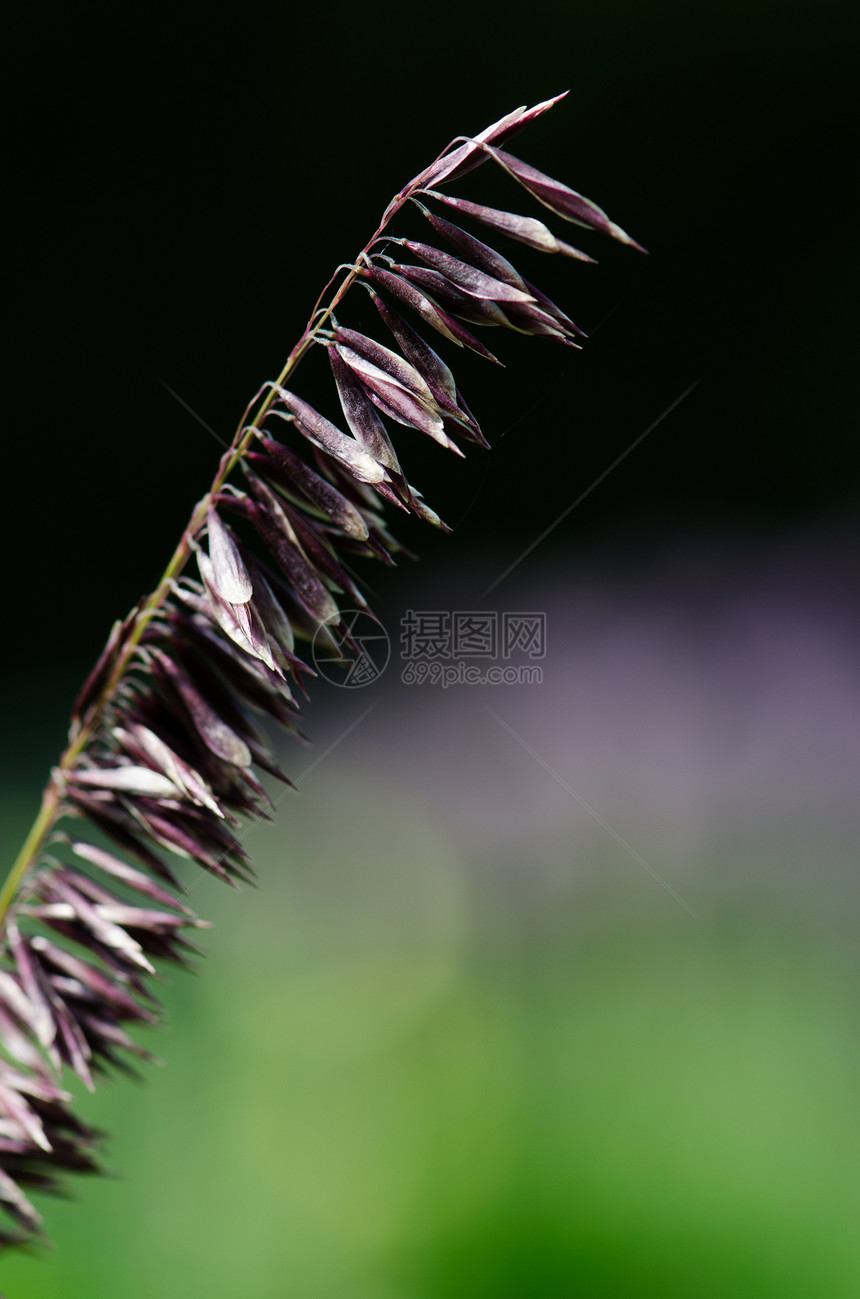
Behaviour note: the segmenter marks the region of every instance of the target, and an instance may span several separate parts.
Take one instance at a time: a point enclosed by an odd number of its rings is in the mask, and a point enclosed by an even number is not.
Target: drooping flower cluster
[[[350,269],[328,308],[315,313],[280,377],[255,399],[157,590],[114,629],[74,708],[69,746],[51,777],[37,826],[0,902],[0,1199],[8,1220],[0,1244],[39,1234],[42,1221],[25,1193],[55,1189],[62,1173],[97,1170],[98,1135],[74,1117],[60,1077],[68,1067],[89,1087],[109,1066],[128,1070],[130,1057],[148,1058],[128,1029],[158,1020],[158,1005],[148,981],[159,962],[185,963],[196,950],[187,933],[202,924],[188,908],[174,865],[184,858],[229,884],[254,878],[240,834],[241,817],[269,817],[273,805],[254,768],[285,781],[261,719],[297,733],[297,699],[310,670],[296,652],[297,640],[327,640],[332,651],[350,639],[340,608],[365,604],[348,565],[356,555],[391,560],[398,548],[382,517],[385,503],[445,527],[406,479],[390,436],[391,423],[419,431],[459,455],[458,441],[488,445],[447,364],[418,329],[426,327],[454,345],[496,359],[469,327],[493,325],[578,346],[578,326],[501,254],[448,218],[457,217],[540,251],[592,261],[536,219],[483,206],[439,189],[492,160],[556,216],[633,244],[594,204],[497,147],[552,105],[555,100],[506,116],[474,139],[457,140],[391,202],[379,230]],[[286,386],[292,370],[311,346],[325,348],[340,409],[337,425]],[[378,313],[383,342],[339,324],[335,311],[352,288],[367,290]],[[443,247],[390,234],[387,224],[408,201],[414,203]]]

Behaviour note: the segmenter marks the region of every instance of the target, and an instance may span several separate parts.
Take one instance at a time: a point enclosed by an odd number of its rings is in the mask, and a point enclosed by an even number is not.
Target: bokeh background
[[[856,33],[849,4],[655,3],[470,4],[378,10],[347,5],[144,9],[40,5],[4,15],[10,321],[6,374],[2,842],[11,859],[62,744],[70,701],[115,617],[153,584],[220,452],[198,417],[226,439],[251,394],[278,370],[331,268],[361,247],[388,197],[456,135],[569,87],[569,99],[517,141],[515,151],[591,196],[651,250],[648,259],[584,238],[598,269],[506,249],[591,335],[582,354],[493,334],[505,371],[459,356],[458,379],[495,447],[457,464],[433,447],[405,446],[406,469],[456,531],[452,539],[404,529],[422,562],[367,574],[394,642],[406,608],[545,610],[549,644],[540,686],[444,689],[401,685],[397,651],[384,678],[360,692],[320,684],[306,715],[313,746],[284,753],[300,792],[283,800],[277,826],[252,831],[263,887],[235,898],[202,881],[193,898],[214,924],[200,976],[166,981],[167,1022],[152,1044],[167,1062],[139,1087],[118,1081],[81,1107],[111,1133],[112,1180],[78,1184],[75,1202],[46,1204],[55,1252],[0,1262],[3,1291],[17,1299],[199,1294],[277,1299],[473,1299],[856,1295],[860,1289],[860,972],[857,955],[860,460],[857,453]],[[460,191],[516,208],[519,195],[482,169]],[[483,592],[585,491],[587,495],[488,597]],[[590,492],[593,483],[695,382],[695,388]],[[321,375],[309,364],[301,392],[324,402]]]

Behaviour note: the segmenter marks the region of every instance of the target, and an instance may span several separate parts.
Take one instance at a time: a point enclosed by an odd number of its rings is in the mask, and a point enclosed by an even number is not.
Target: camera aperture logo
[[[333,684],[342,688],[361,688],[371,684],[383,674],[389,662],[391,650],[389,637],[383,625],[366,610],[346,609],[341,611],[339,617],[319,624],[312,643],[311,654],[314,667],[321,676]]]

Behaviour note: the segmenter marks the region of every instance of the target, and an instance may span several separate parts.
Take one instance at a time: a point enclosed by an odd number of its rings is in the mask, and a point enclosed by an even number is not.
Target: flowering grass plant
[[[148,1057],[133,1037],[135,1026],[157,1022],[159,1007],[150,982],[161,962],[187,964],[197,950],[189,935],[204,924],[189,909],[177,869],[183,858],[230,885],[253,879],[253,866],[241,838],[242,818],[269,817],[272,806],[260,774],[287,782],[261,720],[297,734],[297,703],[312,673],[298,651],[311,639],[348,640],[340,606],[366,607],[349,565],[356,555],[391,562],[398,549],[383,510],[404,510],[440,528],[446,527],[404,475],[391,432],[405,426],[461,456],[461,443],[488,444],[449,367],[434,347],[468,349],[494,363],[496,359],[475,330],[492,325],[578,347],[583,331],[482,236],[586,262],[592,258],[558,237],[537,217],[498,210],[449,192],[449,187],[488,162],[555,216],[639,248],[598,206],[503,149],[509,137],[553,107],[555,99],[512,112],[474,137],[458,138],[391,200],[371,241],[327,285],[277,380],[265,384],[246,411],[155,590],[117,622],[73,709],[68,745],[50,775],[36,820],[0,894],[0,1245],[18,1244],[42,1236],[43,1222],[28,1193],[61,1190],[66,1173],[99,1171],[100,1135],[76,1117],[62,1075],[71,1069],[89,1089],[109,1069],[129,1070],[134,1059]],[[331,372],[336,418],[321,413],[294,391],[294,372],[311,349],[324,349]],[[338,318],[346,297],[367,293],[378,315],[378,338],[351,329]],[[396,235],[391,224],[408,203],[426,220],[429,243]]]

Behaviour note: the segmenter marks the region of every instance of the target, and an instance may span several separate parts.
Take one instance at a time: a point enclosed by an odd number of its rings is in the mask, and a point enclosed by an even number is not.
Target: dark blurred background
[[[855,8],[847,3],[504,3],[447,6],[34,7],[4,15],[6,255],[11,291],[5,386],[4,840],[11,858],[63,739],[70,701],[115,618],[154,584],[221,452],[200,419],[227,441],[250,396],[279,370],[331,270],[363,246],[388,198],[454,136],[568,88],[570,96],[510,148],[595,200],[651,251],[648,258],[546,219],[600,260],[597,268],[502,248],[591,335],[581,354],[497,331],[486,337],[508,368],[446,353],[494,448],[459,461],[400,436],[406,469],[456,535],[399,528],[423,562],[368,573],[392,635],[404,608],[481,608],[483,591],[583,493],[589,492],[488,601],[548,611],[550,643],[541,690],[415,692],[390,679],[373,694],[319,690],[308,717],[316,749],[287,757],[294,775],[337,744],[274,831],[255,841],[266,887],[237,901],[201,885],[200,911],[217,919],[206,976],[168,989],[171,1024],[158,1041],[170,1067],[144,1090],[109,1088],[86,1112],[118,1133],[114,1162],[129,1180],[85,1188],[84,1203],[50,1209],[58,1255],[9,1264],[7,1288],[19,1296],[239,1294],[296,1299],[434,1299],[438,1296],[854,1296],[860,1289],[856,919],[859,480],[856,403],[858,268]],[[520,191],[483,167],[455,192],[545,217]],[[333,415],[321,371],[308,363],[296,387]],[[683,400],[589,493],[592,484],[685,392]],[[359,303],[348,323],[372,323]]]
[[[16,561],[15,615],[27,632],[3,641],[10,668],[67,665],[74,677],[90,662],[113,618],[152,584],[219,454],[211,437],[162,385],[167,384],[225,439],[262,381],[275,376],[329,273],[363,246],[386,200],[456,133],[476,131],[511,108],[569,89],[569,98],[517,140],[515,150],[592,198],[651,250],[649,259],[585,233],[580,240],[602,263],[594,269],[518,248],[509,250],[592,337],[583,355],[492,331],[507,372],[458,353],[458,378],[496,447],[461,466],[442,454],[412,450],[420,487],[458,529],[457,555],[479,545],[510,559],[580,493],[696,378],[701,384],[552,537],[552,546],[588,547],[596,535],[666,536],[709,521],[770,529],[855,510],[860,486],[853,375],[857,320],[856,49],[849,4],[583,5],[548,1],[534,11],[504,3],[393,9],[279,4],[123,11],[101,6],[35,7],[5,17],[4,77],[16,92],[6,116],[7,266],[13,285],[6,359],[6,503]],[[518,188],[483,168],[458,188],[545,216]],[[449,554],[451,543],[421,536],[422,555]],[[304,391],[315,392],[316,373],[308,365]]]

